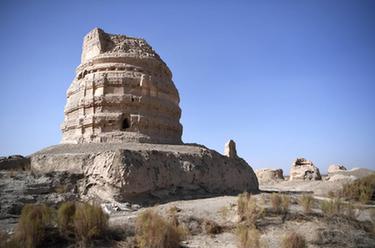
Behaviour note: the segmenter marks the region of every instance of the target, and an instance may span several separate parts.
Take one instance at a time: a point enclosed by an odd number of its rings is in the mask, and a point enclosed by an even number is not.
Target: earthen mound
[[[321,180],[322,178],[319,169],[314,165],[312,161],[307,160],[304,158],[297,158],[293,163],[290,172],[290,180]]]

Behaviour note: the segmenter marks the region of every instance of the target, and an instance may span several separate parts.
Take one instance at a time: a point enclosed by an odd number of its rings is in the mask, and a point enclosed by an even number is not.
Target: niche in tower
[[[124,118],[122,122],[121,129],[123,131],[128,130],[126,129],[130,128],[130,124],[128,118]]]

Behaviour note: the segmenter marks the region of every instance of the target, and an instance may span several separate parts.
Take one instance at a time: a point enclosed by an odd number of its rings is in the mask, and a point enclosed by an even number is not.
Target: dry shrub
[[[340,198],[336,198],[326,201],[321,201],[320,206],[321,209],[324,214],[328,216],[339,215],[341,214],[343,210],[343,206],[342,202]]]
[[[205,233],[210,234],[218,234],[222,232],[222,228],[219,224],[214,221],[210,220],[204,220],[202,224],[202,227],[205,232]]]
[[[263,215],[264,209],[258,206],[257,203],[256,198],[252,197],[249,193],[246,192],[239,195],[237,203],[238,205],[238,213],[241,219],[251,225],[255,226],[257,220]]]
[[[285,213],[289,212],[290,202],[290,196],[286,195],[283,195],[282,198],[281,204],[282,212]]]
[[[334,191],[329,191],[328,194],[329,199],[330,198],[334,198],[336,195]]]
[[[75,202],[68,202],[61,204],[61,205],[58,210],[57,215],[57,222],[59,230],[60,233],[63,237],[68,238],[73,235],[74,235],[74,217],[76,209],[76,205]]]
[[[169,208],[168,213],[171,215],[175,215],[182,210],[175,206],[171,206],[173,207]]]
[[[218,213],[224,220],[227,219],[230,213],[230,207],[226,206],[225,206],[221,208],[220,208],[218,212]]]
[[[14,241],[18,243],[20,247],[25,247],[30,248],[39,246],[42,243],[46,236],[46,228],[52,224],[52,210],[44,204],[27,204],[23,207],[19,221],[14,236]]]
[[[287,195],[281,195],[277,193],[273,193],[271,196],[271,202],[272,210],[276,213],[286,213],[289,211],[290,201],[290,197]]]
[[[304,213],[309,214],[307,213],[311,213],[314,200],[313,196],[305,194],[299,198],[299,203],[303,208]]]
[[[261,236],[259,231],[254,227],[249,227],[243,224],[242,224],[237,227],[235,231],[238,239],[238,247],[241,248],[259,248],[261,247],[260,236]]]
[[[375,173],[360,179],[355,180],[354,182],[350,183],[344,185],[343,188],[340,193],[343,197],[350,200],[359,201],[362,203],[367,203],[372,200],[375,190]]]
[[[307,247],[305,238],[301,235],[295,232],[291,232],[289,233],[283,237],[282,244],[281,248],[303,248]]]
[[[282,197],[277,193],[273,193],[271,196],[271,205],[274,212],[279,213],[282,211],[281,202],[282,204]]]
[[[351,203],[350,201],[345,207],[345,215],[350,218],[353,219],[357,219],[359,217],[360,213],[360,207],[358,206],[353,205],[352,201]]]
[[[108,216],[103,211],[100,206],[96,205],[92,205],[87,203],[76,203],[75,207],[74,220],[74,229],[77,241],[85,247],[92,239],[97,238],[103,237],[108,227]]]
[[[183,240],[185,234],[183,229],[180,227],[170,223],[165,220],[159,215],[151,210],[149,210],[144,212],[139,215],[136,221],[136,239],[138,244],[140,248],[172,248],[179,247],[179,243]]]

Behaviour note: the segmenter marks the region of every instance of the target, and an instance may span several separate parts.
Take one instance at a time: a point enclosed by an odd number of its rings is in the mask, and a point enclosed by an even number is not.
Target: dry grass
[[[183,239],[185,235],[183,228],[170,223],[165,220],[159,215],[151,210],[149,210],[144,212],[139,215],[136,221],[136,239],[138,244],[140,248],[174,248],[179,247],[179,244]]]
[[[305,194],[299,198],[299,203],[303,208],[304,213],[306,214],[311,213],[314,201],[314,200],[313,196]]]
[[[245,192],[245,193],[240,194],[237,201],[238,207],[238,213],[240,217],[241,220],[246,222],[250,225],[251,225],[255,226],[256,222],[259,218],[263,216],[264,210],[264,209],[258,206],[257,203],[256,198],[252,197],[249,193]]]
[[[96,205],[92,205],[87,203],[77,203],[75,207],[74,220],[74,229],[77,241],[83,246],[87,246],[93,238],[98,238],[103,237],[107,229],[108,225],[108,217],[103,211],[100,206]]]
[[[62,236],[66,238],[69,238],[70,236],[74,236],[74,217],[76,210],[76,206],[75,202],[68,202],[61,204],[61,205],[58,210],[57,215],[57,222],[60,234]]]
[[[282,201],[282,197],[277,193],[273,193],[270,198],[271,202],[272,210],[277,213],[280,213],[282,210],[281,205]]]
[[[172,215],[174,215],[181,211],[181,209],[180,209],[175,206],[171,206],[173,207],[169,208],[168,213]]]
[[[230,213],[230,207],[226,206],[225,206],[221,208],[220,208],[218,212],[218,213],[222,218],[222,219],[226,220],[228,217]]]
[[[343,204],[340,198],[334,198],[327,201],[321,201],[320,206],[321,209],[324,214],[328,216],[338,215],[342,214],[343,210]]]
[[[261,236],[259,231],[254,227],[249,227],[243,224],[241,224],[236,228],[235,232],[237,236],[238,240],[238,248],[259,248],[261,247],[260,236]]]
[[[46,228],[52,224],[53,219],[52,210],[43,204],[38,205],[36,204],[27,204],[23,207],[19,221],[13,238],[15,242],[19,244],[20,247],[25,247],[29,248],[38,247],[42,243],[46,236]]]
[[[289,211],[290,201],[290,197],[287,195],[281,195],[277,193],[273,193],[271,196],[271,202],[272,210],[276,213],[286,213]]]
[[[290,202],[290,196],[288,195],[284,195],[282,196],[282,200],[281,204],[283,213],[285,213],[289,212]]]
[[[218,234],[222,232],[223,230],[222,226],[221,226],[217,223],[215,221],[209,220],[204,220],[202,224],[202,228],[206,234]]]
[[[375,173],[363,178],[355,180],[354,182],[350,183],[344,185],[343,188],[340,193],[342,197],[343,197],[350,200],[359,201],[362,203],[366,203],[370,202],[375,191]]]
[[[352,219],[357,219],[359,217],[361,208],[360,207],[355,205],[351,202],[349,202],[345,207],[344,212],[346,216]]]
[[[284,248],[303,248],[307,247],[305,238],[301,235],[295,232],[290,232],[283,237],[281,247]]]

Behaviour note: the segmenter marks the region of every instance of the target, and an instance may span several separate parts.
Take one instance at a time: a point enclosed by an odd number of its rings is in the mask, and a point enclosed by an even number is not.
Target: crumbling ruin
[[[179,106],[179,94],[172,80],[172,73],[159,56],[145,40],[121,35],[106,34],[103,30],[96,28],[85,36],[82,49],[81,63],[76,70],[76,76],[67,92],[67,102],[65,108],[65,118],[61,128],[63,133],[62,143],[86,143],[131,142],[181,144],[182,126],[179,121],[181,114]]]
[[[246,191],[251,192],[258,192],[258,181],[252,168],[236,154],[235,144],[232,140],[227,146],[226,156],[200,145],[182,144],[182,126],[179,121],[181,114],[179,106],[179,94],[172,80],[172,73],[158,55],[145,40],[121,35],[111,35],[97,28],[87,34],[84,39],[81,60],[76,72],[76,76],[68,90],[64,122],[62,126],[62,144],[46,148],[33,154],[31,158],[31,167],[34,172],[41,173],[61,171],[82,175],[83,180],[79,184],[79,191],[82,197],[96,198],[107,201],[134,201],[152,199],[180,198],[211,194],[235,194]]]

